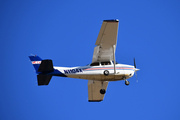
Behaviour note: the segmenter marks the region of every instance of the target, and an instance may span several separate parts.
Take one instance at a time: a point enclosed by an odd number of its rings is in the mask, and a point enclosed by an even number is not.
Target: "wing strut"
[[[116,66],[115,55],[115,45],[112,46],[113,51],[113,55],[114,65],[114,74],[116,74],[116,68],[115,64]]]

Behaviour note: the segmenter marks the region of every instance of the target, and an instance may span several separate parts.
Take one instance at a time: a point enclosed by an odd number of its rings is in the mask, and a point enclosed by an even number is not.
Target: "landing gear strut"
[[[102,86],[102,89],[100,89],[100,93],[103,94],[107,93],[106,92],[106,91],[103,86],[103,82],[101,82]],[[105,71],[106,71],[106,70],[105,69]],[[108,70],[108,72],[109,72],[109,71]]]
[[[129,86],[128,85],[131,83],[129,81],[125,80],[125,85]]]
[[[127,85],[127,86],[131,83],[125,78],[127,77],[122,78],[125,80],[125,85]]]

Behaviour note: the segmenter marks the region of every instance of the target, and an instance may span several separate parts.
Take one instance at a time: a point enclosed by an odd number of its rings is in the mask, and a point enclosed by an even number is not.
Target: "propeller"
[[[135,73],[137,81],[138,83],[137,75],[137,71],[141,69],[137,69],[136,66],[135,57],[134,59],[134,63]]]
[[[136,64],[135,59],[134,57],[134,66],[136,69]]]

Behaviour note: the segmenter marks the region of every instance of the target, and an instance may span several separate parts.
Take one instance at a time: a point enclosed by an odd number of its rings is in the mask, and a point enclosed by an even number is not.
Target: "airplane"
[[[37,55],[33,55],[29,56],[30,59],[36,71],[38,84],[39,86],[44,85],[48,85],[52,77],[52,76],[67,77],[71,78],[84,79],[88,80],[88,101],[91,102],[99,102],[103,100],[105,95],[108,84],[108,82],[113,81],[125,80],[125,85],[129,85],[130,83],[127,79],[133,77],[134,73],[137,75],[136,72],[141,69],[136,68],[135,58],[134,61],[134,66],[130,65],[122,64],[117,63],[115,57],[115,53],[117,41],[117,37],[119,20],[118,19],[114,19],[112,20],[104,20],[101,27],[99,34],[96,41],[92,61],[92,63],[85,66],[71,67],[61,67],[53,66],[53,63],[51,59],[47,59],[43,60],[38,56]]]

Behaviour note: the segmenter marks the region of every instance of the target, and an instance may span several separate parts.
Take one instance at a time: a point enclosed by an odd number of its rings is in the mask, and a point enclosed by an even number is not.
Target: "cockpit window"
[[[96,63],[91,63],[90,66],[99,66],[99,62],[94,62]]]
[[[111,65],[111,62],[109,61],[105,61],[107,62],[101,62],[101,65]]]

